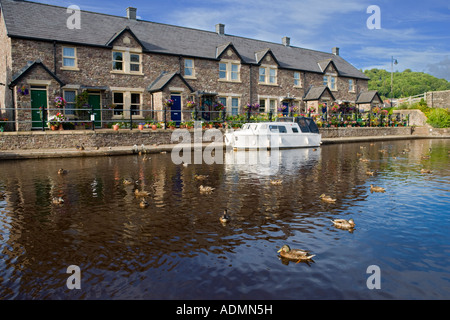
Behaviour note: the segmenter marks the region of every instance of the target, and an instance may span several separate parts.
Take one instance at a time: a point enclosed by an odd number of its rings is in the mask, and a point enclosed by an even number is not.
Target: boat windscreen
[[[297,122],[300,128],[303,133],[310,133],[308,132],[315,133],[319,133],[319,130],[316,124],[311,118],[306,118],[301,117],[297,118]]]

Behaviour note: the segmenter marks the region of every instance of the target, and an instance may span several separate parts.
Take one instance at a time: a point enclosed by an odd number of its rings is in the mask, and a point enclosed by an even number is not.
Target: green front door
[[[46,126],[47,114],[47,94],[46,90],[31,90],[31,97],[32,119],[32,129],[43,128],[43,120]],[[44,118],[42,120],[41,116]]]
[[[90,94],[88,100],[88,104],[90,105],[93,110],[95,118],[94,123],[95,123],[95,127],[101,127],[101,99],[99,94]]]

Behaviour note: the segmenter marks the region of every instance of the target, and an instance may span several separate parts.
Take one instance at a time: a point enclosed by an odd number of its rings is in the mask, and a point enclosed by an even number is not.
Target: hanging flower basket
[[[224,105],[221,103],[219,102],[214,105],[214,110],[216,111],[220,111],[224,110]]]
[[[191,109],[195,107],[196,105],[197,104],[193,101],[187,101],[186,106],[188,109]]]
[[[54,104],[56,108],[64,108],[66,104],[66,100],[65,102],[64,98],[60,97],[56,97],[54,101]]]
[[[29,94],[29,92],[28,88],[25,87],[27,86],[23,86],[17,89],[18,93],[24,95],[24,96]]]
[[[170,99],[167,99],[164,103],[164,107],[165,106],[169,108],[174,104],[174,100]]]

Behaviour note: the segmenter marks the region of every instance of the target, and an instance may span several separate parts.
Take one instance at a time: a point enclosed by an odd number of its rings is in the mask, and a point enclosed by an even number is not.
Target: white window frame
[[[350,79],[348,80],[349,86],[349,90],[347,91],[351,92],[355,92],[355,83],[354,79]]]
[[[185,60],[184,58],[184,77],[188,79],[194,79],[196,78],[195,67],[195,63],[194,59],[190,59],[186,58]],[[191,74],[189,76],[186,71],[186,70],[190,70],[191,72]],[[189,61],[191,62],[191,66],[187,66],[187,64],[185,64]]]
[[[332,91],[337,91],[337,76],[333,74],[327,74],[323,76],[323,85],[328,86],[328,88]],[[334,88],[333,86],[334,83]]]
[[[111,68],[112,69],[111,73],[125,74],[136,75],[143,75],[143,63],[142,61],[143,57],[142,53],[137,50],[129,50],[113,49],[111,59],[112,63]],[[114,59],[115,53],[120,53],[122,56],[122,61]],[[115,69],[115,62],[122,62],[122,69]],[[138,56],[139,58],[139,63],[130,60],[133,55]],[[135,71],[131,70],[132,65],[139,65],[139,71]]]
[[[79,71],[78,64],[77,53],[77,49],[76,47],[64,46],[62,48],[62,65],[61,69],[64,70]],[[66,56],[64,52],[65,50],[66,49],[73,49],[74,53],[74,55],[72,56]],[[65,59],[70,59],[74,61],[74,66],[66,66],[65,63]]]
[[[269,85],[277,86],[278,84],[278,68],[273,66],[274,65],[266,66],[262,65],[259,67],[259,71],[258,84]]]
[[[296,71],[294,73],[294,87],[298,87],[300,88],[302,87],[301,74],[300,72]]]
[[[64,114],[68,116],[70,118],[75,116],[76,106],[76,102],[77,90],[73,89],[64,89],[63,92],[63,97],[66,102],[66,104],[64,108]],[[68,92],[70,92],[74,93],[74,100],[73,102],[69,102],[66,96],[67,91]],[[72,113],[69,114],[67,110],[70,109]],[[68,106],[71,105],[71,107]]]
[[[232,60],[221,60],[219,63],[219,81],[234,82],[241,82],[240,76],[241,72],[241,65],[240,61]],[[221,78],[221,73],[222,73],[225,72],[225,76]],[[225,66],[225,70],[221,69],[222,66]],[[237,67],[237,70],[233,70],[233,67]]]

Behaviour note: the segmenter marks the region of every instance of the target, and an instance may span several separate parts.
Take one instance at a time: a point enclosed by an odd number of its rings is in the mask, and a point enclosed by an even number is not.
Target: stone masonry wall
[[[426,101],[428,106],[434,108],[450,108],[450,90],[449,90],[444,91],[426,92]]]
[[[45,131],[23,132],[8,132],[0,133],[0,151],[6,151],[36,149],[71,149],[83,145],[87,148],[116,147],[131,146],[136,145],[140,146],[143,144],[147,147],[154,145],[178,143],[178,141],[172,142],[171,139],[172,130],[133,130],[121,129],[118,131],[108,130],[86,131]],[[403,136],[407,137],[411,136],[411,127],[397,127],[363,128],[353,127],[351,128],[324,128],[320,129],[323,139],[328,138],[358,137],[379,136]],[[190,129],[191,141],[194,141],[193,136],[193,130]]]
[[[13,111],[5,109],[11,107],[11,93],[7,85],[11,80],[11,43],[10,38],[7,37],[7,33],[4,22],[3,17],[0,10],[0,118],[5,117],[11,120],[12,112]]]

